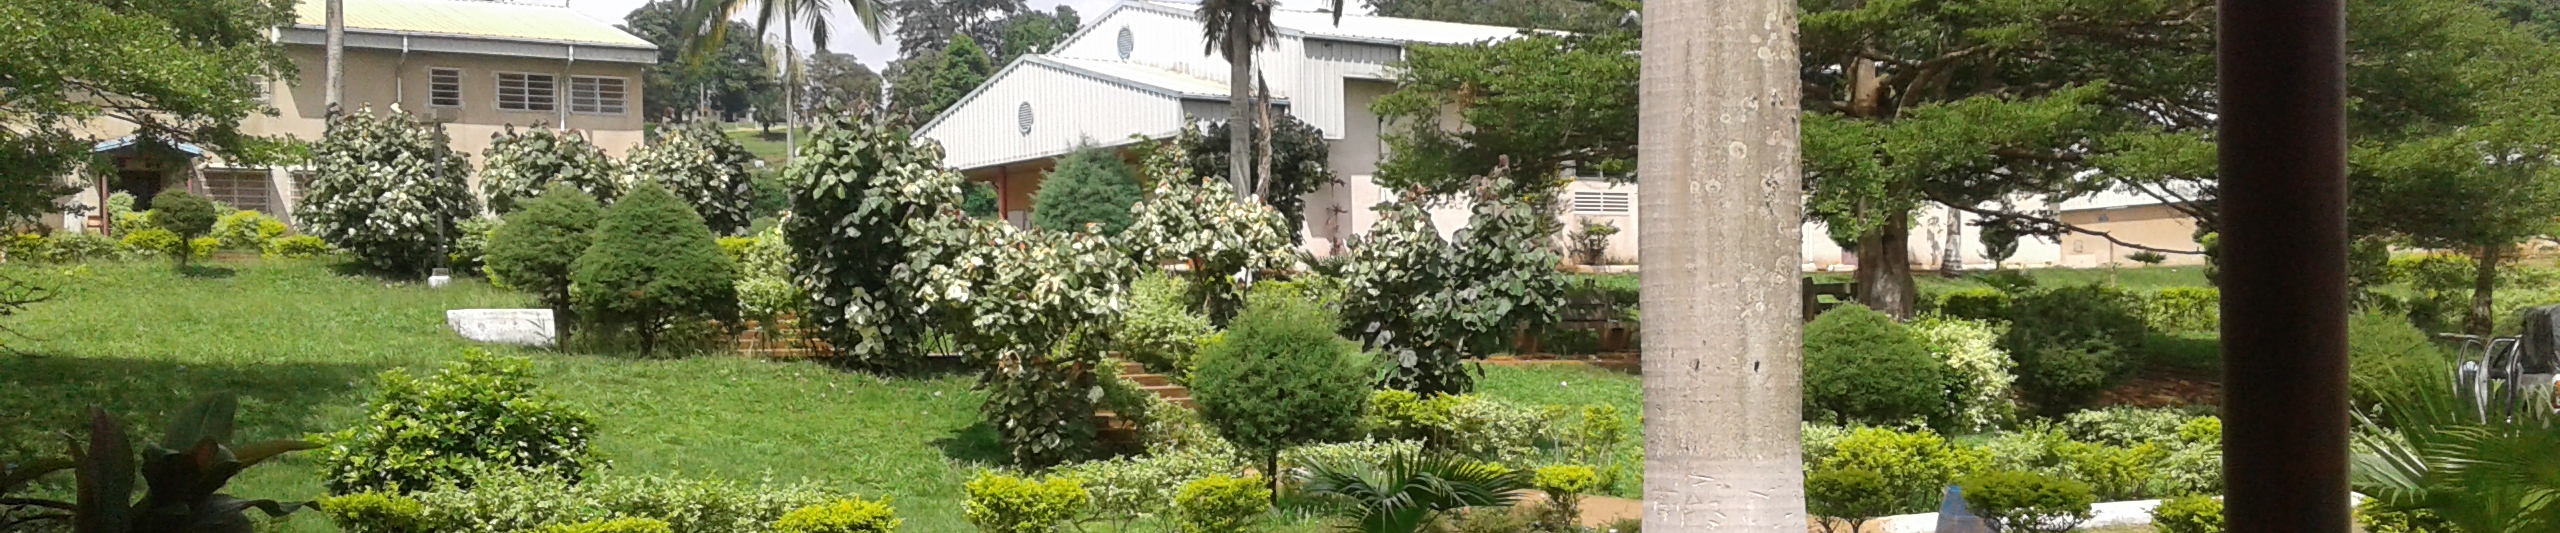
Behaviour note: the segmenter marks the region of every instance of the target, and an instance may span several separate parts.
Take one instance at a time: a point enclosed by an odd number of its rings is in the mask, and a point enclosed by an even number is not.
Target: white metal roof
[[[1420,42],[1442,44],[1463,44],[1518,35],[1522,30],[1517,28],[1378,16],[1345,14],[1337,21],[1332,13],[1324,11],[1280,9],[1273,13],[1273,24],[1284,32],[1319,38],[1388,43]],[[1189,15],[1199,7],[1196,3],[1169,2],[1158,0],[1142,0],[1135,2],[1180,11]]]
[[[343,0],[345,26],[354,31],[370,30],[389,33],[462,37],[655,49],[654,45],[605,22],[596,20],[567,7],[516,4],[468,0]],[[325,2],[305,1],[297,4],[297,27],[315,29],[325,26]]]
[[[1027,56],[1033,60],[1127,83],[1142,85],[1181,97],[1223,99],[1228,96],[1229,86],[1222,82],[1133,62],[1079,58],[1050,55]]]

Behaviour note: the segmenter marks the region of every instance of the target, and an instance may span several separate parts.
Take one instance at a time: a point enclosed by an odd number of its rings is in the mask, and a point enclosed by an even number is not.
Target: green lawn
[[[467,279],[441,289],[333,274],[329,266],[309,261],[226,263],[200,276],[181,276],[165,264],[143,263],[48,267],[0,266],[0,272],[58,288],[58,297],[12,319],[8,325],[25,336],[4,341],[17,354],[0,354],[0,461],[60,453],[59,433],[74,428],[86,406],[98,405],[152,436],[170,411],[203,394],[224,391],[241,396],[241,441],[341,430],[357,421],[375,374],[392,368],[430,369],[474,346],[445,330],[442,311],[459,308],[527,306],[526,298]],[[532,356],[544,387],[599,417],[594,449],[618,471],[672,473],[742,481],[809,479],[867,497],[891,497],[911,532],[967,531],[959,517],[960,485],[987,453],[984,438],[963,438],[981,401],[965,377],[884,380],[809,363],[770,362],[728,357],[640,360],[498,348],[494,352]],[[314,456],[299,455],[263,465],[239,477],[231,491],[243,496],[308,500],[322,493]],[[308,514],[293,520],[291,531],[332,530],[327,521]]]
[[[728,130],[726,134],[769,165],[779,165],[785,162],[788,145],[783,139],[784,130],[779,129],[773,130],[773,139],[767,140],[761,128],[749,127],[748,128]]]

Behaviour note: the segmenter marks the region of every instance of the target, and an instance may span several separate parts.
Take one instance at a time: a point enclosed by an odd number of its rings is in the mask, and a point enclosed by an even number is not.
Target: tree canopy
[[[1579,33],[1599,33],[1619,29],[1634,29],[1629,14],[1638,8],[1637,2],[1618,0],[1363,0],[1376,15],[1475,24],[1568,31]]]
[[[293,157],[292,142],[243,134],[239,126],[249,115],[273,112],[261,101],[268,80],[289,79],[296,70],[279,45],[267,39],[268,30],[292,21],[291,0],[224,0],[105,2],[81,0],[15,0],[0,3],[0,20],[7,23],[0,35],[0,118],[0,187],[0,220],[75,209],[55,202],[70,191],[54,180],[87,159],[92,140],[75,132],[91,120],[108,119],[135,125],[135,134],[161,144],[188,143],[206,147],[234,161],[259,162]]]
[[[880,105],[884,97],[882,77],[851,55],[821,51],[809,57],[803,68],[802,85],[798,94],[803,110],[840,107],[869,109]]]
[[[1471,177],[1489,174],[1507,156],[1518,186],[1545,189],[1569,161],[1623,179],[1630,178],[1635,156],[1639,38],[1626,31],[1583,36],[1527,35],[1503,41],[1452,46],[1419,45],[1410,47],[1406,60],[1393,71],[1399,87],[1373,104],[1373,108],[1391,127],[1386,139],[1391,157],[1381,162],[1376,179],[1388,188],[1418,188],[1434,193],[1454,193],[1466,187]],[[1440,122],[1443,110],[1454,106],[1465,127]]]
[[[903,59],[891,66],[889,76],[891,109],[917,123],[930,120],[988,79],[996,68],[974,39],[965,34],[950,36],[950,44],[946,47]]]
[[[646,70],[643,77],[643,109],[649,118],[691,119],[706,106],[719,112],[718,119],[742,118],[760,96],[782,89],[760,40],[751,38],[723,39],[709,57],[701,61],[687,62],[682,57],[695,35],[682,27],[685,6],[681,0],[656,0],[628,13],[622,28],[658,46],[660,61]],[[725,22],[729,35],[758,36],[754,26],[734,20]]]
[[[1086,147],[1065,158],[1044,179],[1033,200],[1034,224],[1041,229],[1062,232],[1082,232],[1087,224],[1098,224],[1102,236],[1115,236],[1130,225],[1130,210],[1143,196],[1136,169],[1120,158],[1114,150]]]

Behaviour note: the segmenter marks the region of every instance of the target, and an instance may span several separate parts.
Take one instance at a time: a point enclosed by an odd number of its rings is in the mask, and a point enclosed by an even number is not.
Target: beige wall
[[[2123,241],[2170,250],[2195,251],[2202,249],[2193,237],[2195,226],[2193,219],[2168,205],[2144,205],[2118,208],[2064,211],[2057,216],[2060,221],[2093,231],[2104,232]],[[2086,234],[2072,233],[2060,237],[2061,266],[2079,268],[2106,266],[2110,264],[2128,265],[2137,264],[2126,257],[2142,250],[2113,244],[2108,239]],[[2166,254],[2168,264],[2201,264],[2205,259],[2199,254]]]
[[[347,53],[344,101],[351,111],[370,107],[381,113],[395,106],[410,113],[432,115],[446,123],[456,150],[472,155],[476,167],[479,153],[487,147],[491,135],[510,125],[521,128],[542,124],[561,125],[563,112],[504,111],[496,107],[496,75],[500,72],[523,72],[562,75],[560,107],[567,107],[566,75],[621,77],[628,81],[624,113],[613,115],[565,113],[567,127],[585,132],[589,139],[615,157],[623,157],[642,140],[643,117],[640,91],[645,64],[586,62],[572,64],[561,60],[484,55],[351,49]],[[277,84],[272,102],[280,116],[252,118],[243,128],[254,134],[284,134],[311,140],[318,139],[323,129],[326,70],[320,47],[288,46],[287,52],[300,70],[295,85]],[[454,68],[462,70],[463,106],[457,109],[431,108],[427,105],[429,68]]]

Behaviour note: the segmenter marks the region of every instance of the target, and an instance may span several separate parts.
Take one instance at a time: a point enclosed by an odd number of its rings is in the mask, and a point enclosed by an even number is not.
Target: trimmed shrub
[[[1526,464],[1540,454],[1539,443],[1561,420],[1542,411],[1478,395],[1418,395],[1407,391],[1383,390],[1372,392],[1361,422],[1362,427],[1372,439],[1421,441],[1431,451],[1450,453],[1478,460],[1507,464]]]
[[[1216,331],[1205,316],[1191,311],[1185,297],[1187,289],[1183,281],[1166,273],[1152,272],[1132,282],[1129,295],[1130,309],[1123,315],[1120,333],[1113,338],[1122,356],[1181,382],[1188,383],[1206,339]]]
[[[1117,235],[1131,224],[1130,209],[1143,198],[1134,168],[1110,150],[1086,147],[1059,162],[1057,167],[1049,172],[1033,198],[1034,226],[1051,231],[1082,232],[1088,224],[1099,225],[1102,235]]]
[[[1823,531],[1834,532],[1836,525],[1848,525],[1847,533],[1863,532],[1865,523],[1875,518],[1898,513],[1908,505],[1903,494],[1880,474],[1864,469],[1818,470],[1807,475],[1804,484],[1808,512],[1823,519]]]
[[[963,505],[963,517],[983,533],[1047,533],[1085,513],[1091,504],[1090,497],[1074,477],[1054,476],[1037,482],[1018,477],[990,472],[982,472],[964,486],[967,498]]]
[[[1052,475],[1076,478],[1090,496],[1094,515],[1101,519],[1129,521],[1145,516],[1171,514],[1179,490],[1192,482],[1222,473],[1240,471],[1244,465],[1233,452],[1232,448],[1192,447],[1158,450],[1146,455],[1063,465],[1052,470]]]
[[[653,182],[643,182],[607,210],[594,231],[594,242],[571,266],[572,295],[583,321],[606,330],[627,332],[638,339],[640,355],[651,355],[668,329],[680,321],[710,319],[734,323],[739,313],[733,277],[733,267],[701,220],[674,195]]]
[[[535,533],[673,533],[667,521],[647,518],[617,518],[569,524],[549,526],[541,529]]]
[[[1803,362],[1804,412],[1808,420],[1842,423],[1892,424],[1918,420],[1935,427],[1950,427],[1949,398],[1949,369],[1946,362],[1933,355],[1929,347],[1888,316],[1857,305],[1842,305],[1822,314],[1804,327]]]
[[[1863,470],[1875,473],[1886,480],[1901,512],[1916,512],[1928,509],[1936,502],[1944,485],[1989,468],[1991,458],[1981,451],[1952,444],[1937,434],[1926,430],[1903,432],[1878,428],[1859,428],[1832,444],[1833,450],[1819,465],[1821,471]]]
[[[209,234],[220,217],[218,209],[212,201],[202,196],[183,190],[169,190],[154,196],[149,216],[154,226],[171,231],[186,239],[191,240]]]
[[[2165,500],[2151,511],[2152,523],[2160,533],[2225,533],[2225,528],[2222,500],[2213,497],[2200,495],[2191,495]]]
[[[1222,342],[1204,353],[1192,387],[1204,419],[1226,439],[1262,461],[1265,472],[1275,472],[1279,451],[1299,445],[1340,439],[1356,433],[1369,393],[1368,378],[1362,370],[1369,367],[1352,344],[1337,336],[1331,315],[1305,302],[1286,298],[1256,299],[1236,320]]]
[[[2006,425],[2016,418],[2013,385],[2016,378],[2011,372],[2015,366],[2008,353],[1998,348],[1998,340],[2003,333],[2002,326],[1985,321],[1936,317],[1927,317],[1909,324],[1909,331],[1922,342],[1945,364],[1950,376],[1947,399],[1952,425],[1957,429],[1971,431],[1989,431]]]
[[[184,263],[184,256],[192,254],[192,250],[184,239],[174,232],[163,228],[151,227],[127,233],[121,238],[120,244],[123,249],[132,253],[167,257]]]
[[[1175,498],[1175,517],[1183,533],[1234,533],[1248,531],[1258,517],[1271,508],[1271,493],[1265,480],[1257,476],[1239,478],[1219,474],[1185,483]]]
[[[2381,498],[2367,498],[2353,510],[2355,523],[2366,533],[2460,533],[2460,529],[2423,505],[2397,503]]]
[[[602,215],[602,209],[586,193],[564,184],[556,184],[541,196],[524,200],[489,237],[487,271],[493,283],[532,295],[544,306],[555,310],[555,325],[570,326],[577,322],[570,289],[573,263],[593,245],[593,231]],[[564,336],[571,328],[557,328]]]
[[[340,529],[350,533],[425,533],[429,531],[424,507],[418,500],[398,494],[368,491],[322,498],[314,502],[323,514],[327,515]]]
[[[2098,284],[2036,291],[2017,297],[2010,306],[2010,328],[2000,344],[2015,360],[2019,395],[2047,416],[2059,415],[2083,408],[2114,382],[2140,368],[2131,355],[2139,349],[2148,334],[2136,297],[2120,290]]]
[[[2402,317],[2376,312],[2366,312],[2350,317],[2348,336],[2350,363],[2350,396],[2359,407],[2377,405],[2386,391],[2406,389],[2410,380],[2443,380],[2452,367],[2452,357],[2431,341],[2427,335]]]
[[[2062,418],[2058,426],[2073,440],[2119,446],[2131,446],[2149,443],[2175,443],[2181,440],[2181,434],[2191,421],[2209,417],[2198,417],[2177,409],[2158,408],[2110,407],[2076,412]]]
[[[894,510],[885,502],[874,502],[855,498],[801,508],[786,514],[772,524],[773,533],[893,533],[903,521],[894,517]]]
[[[1961,484],[1964,496],[1972,509],[1998,532],[2029,532],[2058,533],[2070,531],[2092,516],[2091,507],[2095,502],[2087,485],[2076,481],[2026,472],[1998,472],[1969,477]]]
[[[1545,494],[1550,502],[1544,521],[1549,531],[1567,531],[1579,525],[1580,512],[1579,505],[1583,496],[1603,487],[1600,474],[1590,466],[1566,464],[1538,467],[1531,476],[1532,486]]]
[[[2167,440],[2120,445],[2074,440],[2057,429],[2029,429],[1994,437],[1981,448],[1991,457],[1995,469],[2030,472],[2074,480],[2086,484],[2097,497],[2113,500],[2152,498],[2219,491],[2222,486],[2219,441],[2188,442],[2172,433]]]
[[[266,257],[289,258],[295,259],[316,257],[336,253],[336,249],[318,237],[309,235],[293,235],[270,242],[262,253]]]
[[[217,238],[221,249],[262,251],[271,241],[284,237],[291,229],[279,220],[255,210],[238,210],[220,217],[211,229],[211,235]]]
[[[2144,317],[2150,328],[2159,331],[2186,332],[2214,332],[2219,326],[2219,289],[2208,287],[2171,287],[2162,289],[2144,298]]]
[[[790,189],[790,216],[783,221],[785,239],[795,256],[792,275],[809,299],[802,326],[842,352],[847,365],[872,370],[900,370],[921,361],[939,320],[931,308],[928,272],[908,265],[941,265],[946,249],[965,245],[953,241],[967,230],[953,228],[946,211],[959,202],[963,177],[942,167],[943,155],[938,144],[909,137],[906,132],[875,117],[841,115],[819,122],[783,176]]]
[[[369,268],[397,276],[420,277],[443,260],[460,233],[458,225],[479,211],[467,180],[467,158],[453,152],[442,126],[396,112],[382,116],[364,112],[343,115],[333,122],[316,151],[317,174],[305,188],[293,218],[308,232],[345,251]]]
[[[503,219],[492,217],[476,217],[459,223],[460,235],[448,256],[446,263],[455,275],[476,277],[484,275],[488,245],[491,235],[503,225]]]
[[[2011,295],[1996,289],[1985,287],[1976,287],[1952,291],[1939,295],[1934,308],[1940,314],[1963,319],[1978,320],[2007,320],[2009,316],[2008,309],[2012,300]]]
[[[1423,455],[1425,447],[1421,442],[1408,440],[1363,440],[1348,442],[1317,444],[1297,447],[1286,450],[1281,454],[1280,463],[1285,468],[1294,469],[1320,463],[1333,464],[1383,464],[1393,457]]]
[[[520,203],[544,193],[556,183],[580,190],[602,202],[610,202],[621,194],[625,185],[613,161],[601,150],[575,130],[561,131],[538,124],[520,132],[510,123],[502,132],[493,133],[491,143],[484,151],[480,174],[480,185],[491,212],[502,216],[510,214],[520,207]]]
[[[594,415],[558,404],[557,400],[537,390],[531,380],[531,361],[524,358],[501,358],[468,349],[462,359],[423,381],[398,368],[381,374],[374,398],[366,405],[369,423],[328,436],[322,463],[330,491],[343,494],[367,491],[417,492],[445,484],[472,488],[472,474],[486,466],[527,471],[538,470],[571,479],[582,478]]]
[[[695,122],[686,125],[660,129],[647,144],[634,151],[625,161],[626,182],[636,189],[640,183],[653,181],[667,189],[702,220],[703,224],[715,235],[734,235],[748,230],[756,193],[749,167],[755,159],[752,153],[707,122]]]
[[[188,241],[187,250],[189,257],[198,259],[209,257],[212,253],[220,248],[219,240],[212,237],[199,237]]]
[[[553,472],[540,470],[486,469],[473,475],[474,484],[466,489],[446,481],[433,489],[404,496],[385,493],[364,493],[322,499],[320,508],[349,533],[522,533],[618,518],[649,519],[670,530],[692,533],[764,533],[777,530],[778,522],[790,512],[846,498],[810,483],[748,487],[726,481],[692,480],[645,475],[635,476],[604,473],[575,484]]]

